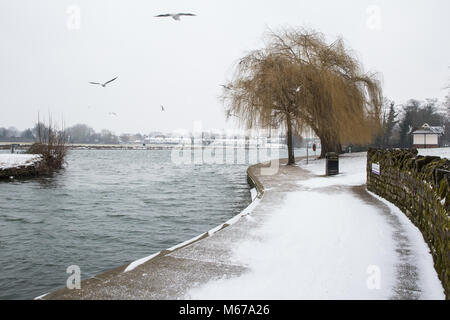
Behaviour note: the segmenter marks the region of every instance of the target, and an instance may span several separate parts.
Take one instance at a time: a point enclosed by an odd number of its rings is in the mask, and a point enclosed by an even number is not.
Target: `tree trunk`
[[[293,146],[292,127],[291,118],[289,114],[288,114],[286,119],[287,131],[287,137],[288,157],[288,165],[294,165],[295,163],[295,158]]]
[[[321,142],[321,151],[320,158],[325,158],[326,153],[329,152],[330,148],[329,144],[327,140],[322,138],[323,137],[319,137]]]
[[[329,135],[325,134],[318,134],[319,138],[321,142],[321,153],[320,158],[325,158],[326,153],[331,152],[341,153],[342,152],[342,148],[340,143],[335,141],[336,140]]]

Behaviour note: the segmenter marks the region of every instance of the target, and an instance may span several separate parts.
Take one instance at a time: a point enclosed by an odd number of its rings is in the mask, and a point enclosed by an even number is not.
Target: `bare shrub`
[[[31,145],[27,152],[31,154],[40,154],[43,159],[41,166],[43,166],[42,170],[52,171],[53,170],[61,169],[65,163],[65,158],[68,149],[66,144],[67,142],[67,137],[64,128],[60,129],[52,122],[52,118],[50,116],[48,125],[40,121],[38,116],[38,121],[36,128],[37,141]]]

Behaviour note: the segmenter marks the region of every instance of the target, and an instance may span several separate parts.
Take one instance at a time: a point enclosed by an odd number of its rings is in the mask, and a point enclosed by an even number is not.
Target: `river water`
[[[72,150],[67,157],[67,168],[51,176],[0,183],[0,299],[29,299],[64,286],[69,275],[65,270],[72,265],[80,266],[82,279],[84,279],[167,248],[207,231],[237,214],[251,202],[249,188],[246,178],[246,169],[250,163],[232,164],[180,164],[172,161],[171,150]],[[274,156],[286,156],[286,151],[282,150]]]

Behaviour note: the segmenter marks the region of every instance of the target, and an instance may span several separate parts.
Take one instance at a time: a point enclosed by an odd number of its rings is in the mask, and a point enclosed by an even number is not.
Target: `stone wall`
[[[450,174],[444,171],[450,171],[450,161],[444,158],[427,156],[417,156],[417,149],[395,150],[368,149],[367,158],[367,189],[373,192],[393,203],[402,210],[415,225],[419,228],[428,244],[432,254],[435,268],[443,285],[447,299],[450,299],[450,178]]]

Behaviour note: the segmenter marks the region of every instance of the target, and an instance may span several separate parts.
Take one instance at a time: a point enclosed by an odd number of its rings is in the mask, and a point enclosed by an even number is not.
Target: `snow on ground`
[[[27,166],[32,165],[36,162],[40,160],[40,155],[28,154],[0,154],[0,169],[6,169],[21,166]]]
[[[353,201],[352,197],[347,195],[325,195],[319,192],[298,192],[289,194],[282,209],[278,210],[261,228],[255,231],[255,236],[262,237],[263,241],[247,241],[235,250],[235,258],[249,266],[251,271],[237,278],[214,281],[200,288],[191,290],[190,297],[196,299],[365,299],[381,299],[389,296],[389,289],[392,285],[395,270],[390,262],[394,259],[394,251],[382,249],[392,247],[392,239],[383,225],[383,221],[372,208],[358,201]],[[381,290],[367,290],[368,272],[372,272],[371,266],[377,266],[382,272]],[[333,202],[333,211],[328,205]]]
[[[411,243],[412,248],[414,248],[416,259],[421,277],[419,277],[420,286],[424,289],[424,293],[423,298],[430,299],[445,299],[445,296],[443,292],[443,288],[441,283],[434,268],[433,258],[432,257],[428,245],[426,244],[420,231],[407,217],[400,209],[390,202],[383,198],[371,192],[369,192],[372,196],[381,201],[389,207],[391,214],[395,215],[405,231],[406,232]]]
[[[445,158],[450,159],[450,147],[446,147],[448,148],[442,148],[424,149],[418,149],[418,151],[419,155],[420,155],[439,156],[443,158]]]
[[[305,159],[299,162],[299,165],[316,175],[321,176],[315,179],[304,182],[303,180],[301,185],[308,187],[323,187],[335,185],[361,185],[366,183],[366,162],[367,152],[362,152],[358,153],[352,153],[340,155],[339,160],[339,165],[340,175],[338,176],[325,177],[325,159],[316,160],[313,156],[308,161]],[[450,148],[436,148],[434,149],[418,149],[419,155],[425,155],[438,156],[450,159]]]
[[[315,160],[306,165],[305,161],[299,162],[300,166],[312,172],[316,176],[308,180],[298,182],[302,189],[287,194],[280,208],[271,213],[261,226],[252,231],[254,237],[245,241],[234,250],[234,259],[249,267],[250,271],[238,277],[217,279],[191,290],[185,297],[196,299],[388,299],[395,297],[394,286],[398,283],[396,266],[400,264],[394,233],[394,227],[382,213],[380,208],[365,202],[347,189],[338,193],[334,188],[315,189],[320,187],[361,185],[366,183],[366,153],[346,154],[340,157],[340,175],[333,177],[324,177],[325,160]],[[432,258],[420,232],[398,208],[386,201],[391,215],[397,215],[402,226],[401,230],[407,235],[414,262],[418,269],[421,299],[444,299],[443,289],[434,269]]]
[[[340,175],[327,177],[325,175],[325,165],[326,167],[325,159],[318,159],[310,158],[308,161],[305,159],[299,162],[298,165],[316,175],[316,178],[301,182],[301,185],[307,187],[323,187],[335,185],[361,185],[366,183],[366,162],[367,152],[362,152],[360,153],[352,153],[341,155],[339,158],[339,169]]]

